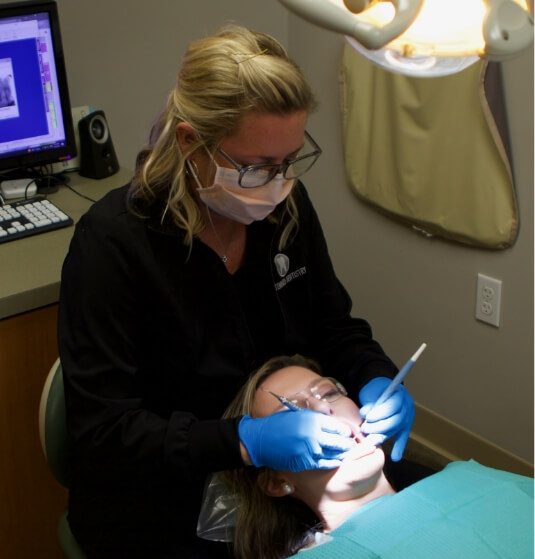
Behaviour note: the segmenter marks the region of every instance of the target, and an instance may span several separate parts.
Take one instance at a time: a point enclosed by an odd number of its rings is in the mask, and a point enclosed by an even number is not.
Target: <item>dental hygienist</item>
[[[374,338],[366,321],[350,317],[351,300],[334,273],[320,225],[304,186],[298,180],[315,162],[322,151],[306,129],[307,118],[316,103],[302,73],[274,38],[239,27],[227,27],[216,35],[191,43],[149,148],[140,153],[133,181],[98,201],[78,223],[62,273],[59,327],[60,356],[64,368],[68,427],[74,442],[68,519],[74,535],[89,558],[228,557],[226,546],[196,538],[196,526],[205,479],[210,472],[251,464],[289,471],[338,467],[345,452],[355,444],[346,425],[328,415],[304,410],[263,418],[218,419],[250,372],[273,355],[300,353],[318,360],[327,375],[340,379],[366,413],[397,371]],[[393,438],[393,459],[400,460],[412,424],[414,404],[403,386],[366,418],[367,432],[376,439]]]

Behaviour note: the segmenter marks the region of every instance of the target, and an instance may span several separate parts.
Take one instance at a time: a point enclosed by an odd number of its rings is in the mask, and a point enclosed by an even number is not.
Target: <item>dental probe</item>
[[[293,411],[299,411],[304,409],[295,404],[285,397],[274,393],[275,392],[268,391],[271,395],[275,397],[279,402],[290,410]]]
[[[404,379],[413,366],[416,361],[420,356],[425,349],[427,345],[425,342],[420,347],[414,354],[406,363],[393,379],[381,395],[373,406],[372,410],[386,401]]]
[[[380,396],[371,409],[368,414],[376,407],[384,403],[395,390],[397,386],[401,383],[411,369],[414,364],[426,347],[427,343],[423,343],[415,353],[406,363],[393,379]],[[366,419],[360,426],[361,430],[366,423]],[[374,444],[380,444],[379,442]]]
[[[372,412],[375,408],[385,402],[403,380],[411,369],[414,364],[426,347],[428,345],[424,342],[420,347],[406,363],[393,379],[380,396],[368,413]],[[366,420],[360,425],[360,430],[367,423]],[[376,444],[382,444],[379,440]]]

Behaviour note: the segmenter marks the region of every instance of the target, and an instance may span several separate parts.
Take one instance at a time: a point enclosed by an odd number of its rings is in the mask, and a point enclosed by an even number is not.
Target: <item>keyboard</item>
[[[37,197],[0,206],[0,243],[2,243],[65,227],[73,224],[73,220],[56,206],[51,202],[43,197]]]

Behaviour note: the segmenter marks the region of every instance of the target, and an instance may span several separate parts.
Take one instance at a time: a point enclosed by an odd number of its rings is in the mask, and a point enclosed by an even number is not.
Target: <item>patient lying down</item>
[[[233,550],[237,559],[256,557],[264,559],[287,558],[298,552],[304,559],[344,557],[358,558],[457,557],[495,557],[516,559],[533,556],[533,479],[485,467],[472,461],[451,463],[442,471],[396,493],[383,472],[385,457],[382,450],[366,443],[359,430],[362,420],[357,406],[337,383],[322,376],[317,364],[300,356],[283,356],[270,360],[250,378],[226,412],[226,418],[247,414],[259,418],[275,413],[301,413],[287,410],[271,393],[288,397],[317,412],[334,415],[348,424],[354,434],[355,445],[339,468],[328,470],[315,470],[296,473],[250,468],[226,472],[225,479],[239,499]],[[319,400],[313,394],[327,397]]]

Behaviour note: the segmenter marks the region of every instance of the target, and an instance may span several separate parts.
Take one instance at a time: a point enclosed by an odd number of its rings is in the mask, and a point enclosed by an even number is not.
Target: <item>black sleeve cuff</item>
[[[211,472],[237,468],[244,465],[241,457],[237,427],[240,418],[199,421],[189,414],[183,414],[176,412],[171,418],[166,439],[164,460],[168,468],[184,479],[201,478]]]

